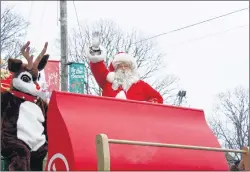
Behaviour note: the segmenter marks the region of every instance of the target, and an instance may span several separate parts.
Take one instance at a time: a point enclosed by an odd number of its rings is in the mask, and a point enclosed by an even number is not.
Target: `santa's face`
[[[131,72],[132,71],[131,66],[130,64],[126,63],[121,63],[117,65],[117,70],[120,70],[124,72],[124,73],[130,71]]]
[[[123,89],[127,91],[133,83],[136,83],[139,79],[139,77],[136,71],[132,70],[129,64],[123,63],[122,63],[118,65],[116,70],[115,73],[115,78],[113,82],[112,87],[115,90],[117,90],[119,86],[122,86]]]

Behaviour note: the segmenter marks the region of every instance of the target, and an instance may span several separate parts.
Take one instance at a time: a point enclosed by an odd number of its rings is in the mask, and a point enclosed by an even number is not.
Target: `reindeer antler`
[[[40,61],[45,54],[47,49],[48,43],[49,42],[46,42],[43,49],[39,55],[36,59],[34,63],[33,62],[33,67],[37,68],[39,64]]]
[[[33,65],[32,66],[33,60],[33,54],[31,57],[29,53],[30,49],[29,44],[30,46],[30,41],[29,41],[21,48],[21,52],[24,57],[25,57],[28,62],[28,64],[27,69],[30,70],[31,70]]]

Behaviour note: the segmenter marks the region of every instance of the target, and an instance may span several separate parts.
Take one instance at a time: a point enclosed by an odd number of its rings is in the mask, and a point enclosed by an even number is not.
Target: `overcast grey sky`
[[[159,37],[156,39],[161,49],[166,53],[165,59],[168,65],[162,72],[166,72],[177,75],[180,79],[180,87],[187,90],[188,102],[191,107],[204,109],[206,115],[211,114],[214,99],[216,94],[223,91],[231,90],[237,86],[242,85],[247,88],[249,87],[249,10],[241,12],[173,33]],[[133,28],[137,29],[147,37],[153,36],[162,33],[211,18],[240,9],[249,7],[249,1],[188,1],[184,2],[178,1],[142,1],[138,2],[130,1],[113,1],[97,2],[75,1],[79,19],[81,23],[87,22],[91,23],[101,19],[111,19],[115,22],[122,28],[129,31]],[[55,39],[59,37],[60,33],[59,10],[59,2],[53,1],[4,1],[5,4],[15,5],[15,10],[27,20],[30,21],[27,38],[38,50],[43,47],[45,41],[49,42],[48,53],[52,54],[51,59],[60,59],[60,51],[56,50]],[[73,1],[68,1],[68,29],[77,28],[77,21],[73,5]]]

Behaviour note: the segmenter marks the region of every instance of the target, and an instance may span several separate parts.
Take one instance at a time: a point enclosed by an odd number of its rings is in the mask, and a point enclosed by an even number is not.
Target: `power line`
[[[28,19],[27,21],[30,22],[30,18],[32,13],[33,5],[33,1],[31,1],[31,5],[29,10]],[[28,26],[25,31],[25,41],[27,37],[28,27],[30,26]]]
[[[249,26],[248,24],[244,25],[240,25],[229,29],[223,30],[223,31],[210,34],[205,35],[200,37],[193,38],[186,41],[185,41],[175,44],[170,45],[169,47],[174,47],[172,48],[179,47],[181,45],[189,43],[196,41],[197,41],[208,38],[208,37],[217,36],[218,36],[225,33],[235,30],[243,28]],[[59,54],[50,54],[53,56],[62,56]],[[73,55],[77,55],[75,54],[70,54]],[[167,54],[169,54],[168,52]]]
[[[73,1],[73,3],[76,16],[77,20],[77,23],[80,35],[82,41],[82,45],[84,45],[84,42],[81,30],[80,26],[79,19],[77,11],[74,0]],[[83,50],[83,49],[82,48],[82,50]],[[85,57],[85,56],[84,55],[84,57]]]
[[[178,31],[191,27],[201,24],[214,20],[220,18],[237,13],[248,9],[250,8],[245,8],[238,10],[225,14],[212,18],[196,23],[186,26],[170,31],[165,33],[159,34],[155,36],[154,36],[141,40],[134,43],[131,44],[136,44],[141,42],[146,41],[150,39],[151,39],[161,36],[172,33]]]
[[[236,10],[229,13],[228,13],[215,17],[209,19],[196,23],[186,26],[176,29],[173,30],[165,33],[159,34],[155,36],[151,37],[138,41],[134,43],[131,44],[136,44],[140,42],[147,41],[147,40],[155,38],[161,36],[175,32],[191,27],[201,24],[217,19],[224,17],[240,12],[244,11],[250,8],[244,8],[242,9]],[[76,8],[74,1],[74,0],[73,1],[73,3],[76,16],[77,20],[78,27],[82,42],[84,44],[83,38],[80,27],[78,14]],[[209,36],[211,36],[210,34]]]
[[[73,1],[73,3],[76,16],[77,20],[77,22],[80,34],[82,41],[82,43],[84,43],[83,38],[80,27],[78,14],[76,8],[74,0]]]
[[[40,27],[38,28],[39,32],[38,33],[42,32],[43,26],[43,21],[46,9],[46,4],[47,6],[46,0],[43,8],[42,15],[40,21]],[[36,36],[36,40],[40,40],[41,36],[42,35],[38,34]]]
[[[59,5],[59,1],[57,1],[57,27],[58,25],[59,17],[58,16],[59,12],[58,11]]]
[[[31,4],[28,17],[28,22],[30,20],[31,12],[32,14],[33,5],[33,1],[31,1]]]
[[[80,27],[78,14],[76,8],[74,0],[73,1],[73,3],[76,16],[77,20],[77,22],[80,34],[82,42],[82,45],[84,45],[84,42]],[[87,82],[85,83],[86,85],[86,93],[89,94],[89,77],[88,70],[86,70],[86,78]],[[86,58],[85,55],[84,57]],[[83,52],[83,49],[82,50]]]
[[[223,31],[210,34],[208,34],[204,36],[193,38],[189,40],[182,42],[181,42],[177,44],[168,46],[169,47],[174,47],[172,48],[179,47],[181,45],[196,41],[197,41],[208,38],[209,37],[215,36],[219,36],[220,35],[234,30],[243,28],[249,26],[247,23],[246,25],[242,25],[238,26],[225,30],[223,30]],[[169,54],[168,52],[167,54]]]

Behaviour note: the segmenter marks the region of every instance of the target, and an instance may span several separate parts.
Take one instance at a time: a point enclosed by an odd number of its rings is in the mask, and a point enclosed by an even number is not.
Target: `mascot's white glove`
[[[98,32],[94,32],[92,35],[92,42],[91,46],[87,45],[85,46],[85,50],[86,56],[90,62],[95,63],[105,60],[106,56],[106,52],[104,48],[105,47],[100,46],[101,40],[100,42],[100,37]]]
[[[38,82],[41,87],[41,90],[38,91],[37,96],[44,100],[48,105],[49,103],[49,101],[51,96],[51,92],[49,92],[48,87],[49,87],[47,83],[46,82],[45,75],[45,71],[43,70],[41,71],[40,72],[40,80]]]

